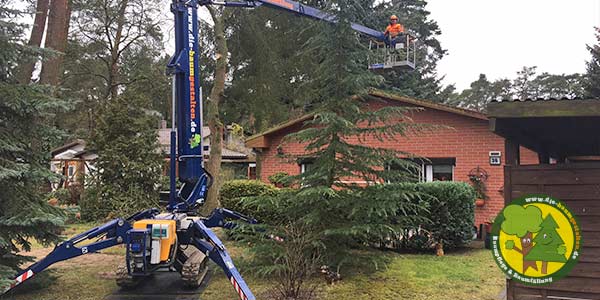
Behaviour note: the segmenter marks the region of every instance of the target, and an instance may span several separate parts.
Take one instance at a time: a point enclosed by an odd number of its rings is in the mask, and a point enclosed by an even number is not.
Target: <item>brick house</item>
[[[410,116],[415,123],[442,125],[447,127],[406,137],[400,137],[395,141],[387,141],[381,142],[373,138],[367,139],[365,144],[377,147],[393,148],[411,153],[429,160],[420,163],[422,167],[421,181],[447,180],[460,181],[470,183],[469,174],[478,168],[485,171],[488,175],[486,182],[488,200],[483,207],[476,207],[475,218],[475,225],[479,226],[497,215],[504,205],[503,195],[504,161],[502,154],[505,139],[489,131],[489,120],[485,114],[478,112],[454,107],[428,101],[408,98],[375,90],[371,92],[366,108],[376,110],[386,106],[394,106],[417,107],[419,111],[410,112]],[[304,146],[298,143],[282,143],[283,137],[302,128],[304,121],[311,119],[313,115],[309,114],[275,127],[247,139],[246,145],[255,149],[257,156],[257,178],[268,183],[269,176],[278,172],[283,172],[293,175],[299,174],[310,167],[310,160],[300,160],[293,163],[281,158],[281,154],[303,156]],[[526,163],[537,164],[538,160],[537,154],[526,149],[521,150],[521,162]],[[501,155],[499,160],[496,155]]]

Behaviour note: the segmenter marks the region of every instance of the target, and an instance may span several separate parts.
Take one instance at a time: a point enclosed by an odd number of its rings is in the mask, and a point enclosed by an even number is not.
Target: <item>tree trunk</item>
[[[520,238],[522,250],[523,264],[523,273],[524,275],[528,268],[533,268],[531,269],[537,270],[537,266],[536,261],[534,261],[526,260],[525,257],[531,250],[533,247],[533,243],[532,245],[531,240],[533,240],[533,235],[531,232],[527,232],[527,233],[524,237]],[[524,238],[525,239],[529,240],[528,241],[527,243],[523,243]]]
[[[41,43],[44,31],[45,31],[49,5],[49,0],[37,0],[35,17],[29,41],[27,46],[36,47],[41,47]],[[22,61],[19,66],[20,70],[19,71],[18,78],[19,82],[23,84],[27,84],[30,82],[37,60],[33,58],[33,60]]]
[[[108,79],[108,88],[106,98],[114,99],[118,96],[119,78],[120,67],[119,65],[120,53],[120,49],[123,38],[123,30],[125,22],[126,22],[125,17],[126,9],[129,4],[129,0],[123,0],[119,8],[119,13],[117,17],[117,26],[114,39],[111,50],[110,67]]]
[[[541,272],[541,274],[546,275],[547,273],[548,262],[546,261],[542,261]]]
[[[221,169],[223,124],[219,115],[219,105],[223,96],[227,71],[227,64],[228,50],[225,35],[224,17],[223,12],[219,12],[211,6],[207,7],[214,21],[216,52],[217,60],[213,86],[209,97],[207,100],[207,115],[208,125],[211,131],[210,140],[210,157],[207,166],[208,172],[212,174],[214,178],[213,186],[209,189],[207,199],[201,212],[205,215],[209,214],[214,208],[220,207],[219,192],[221,184],[220,171]]]
[[[71,9],[69,4],[69,0],[52,0],[50,4],[47,33],[46,34],[45,47],[58,52],[43,63],[40,79],[41,84],[48,84],[54,86],[58,86],[60,83],[64,59],[64,53],[66,49]]]

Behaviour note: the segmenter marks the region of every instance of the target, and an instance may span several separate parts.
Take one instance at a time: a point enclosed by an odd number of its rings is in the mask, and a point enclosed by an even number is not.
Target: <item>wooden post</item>
[[[539,164],[543,164],[545,165],[550,163],[550,157],[548,153],[538,153],[538,156]]]
[[[508,138],[506,139],[505,140],[505,146],[506,160],[505,165],[515,166],[519,166],[520,164],[520,145],[515,141],[509,138]]]

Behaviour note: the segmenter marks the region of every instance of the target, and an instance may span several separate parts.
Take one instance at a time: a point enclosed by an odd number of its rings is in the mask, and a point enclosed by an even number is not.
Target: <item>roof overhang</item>
[[[374,99],[390,101],[404,104],[413,105],[435,110],[442,111],[467,117],[485,121],[489,121],[486,115],[479,112],[466,109],[457,108],[452,106],[434,102],[406,97],[375,89],[372,89],[368,95],[368,99]],[[275,126],[274,127],[263,132],[250,137],[246,139],[246,146],[253,148],[269,148],[269,140],[268,136],[279,131],[295,125],[300,124],[314,117],[315,113],[311,113]]]
[[[438,103],[426,100],[422,100],[403,96],[379,90],[371,90],[369,93],[370,96],[373,96],[387,100],[391,100],[397,102],[408,104],[450,113],[468,117],[487,121],[488,117],[483,113],[476,111],[456,107],[440,103]]]
[[[251,136],[246,139],[246,146],[252,148],[267,148],[269,147],[267,135],[277,132],[284,129],[304,122],[314,117],[314,113],[310,113],[284,123],[282,123],[270,129],[258,134]]]
[[[600,155],[600,135],[598,135],[598,124],[600,124],[600,100],[588,99],[590,100],[548,100],[526,101],[513,101],[493,102],[488,105],[488,111],[490,119],[490,129],[495,133],[541,154],[548,155],[555,158],[561,158],[579,156]]]

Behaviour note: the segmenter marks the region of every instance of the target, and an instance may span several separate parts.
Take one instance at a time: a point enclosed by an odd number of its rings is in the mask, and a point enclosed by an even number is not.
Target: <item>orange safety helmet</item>
[[[398,17],[396,15],[392,15],[390,18],[390,20],[398,20]]]

